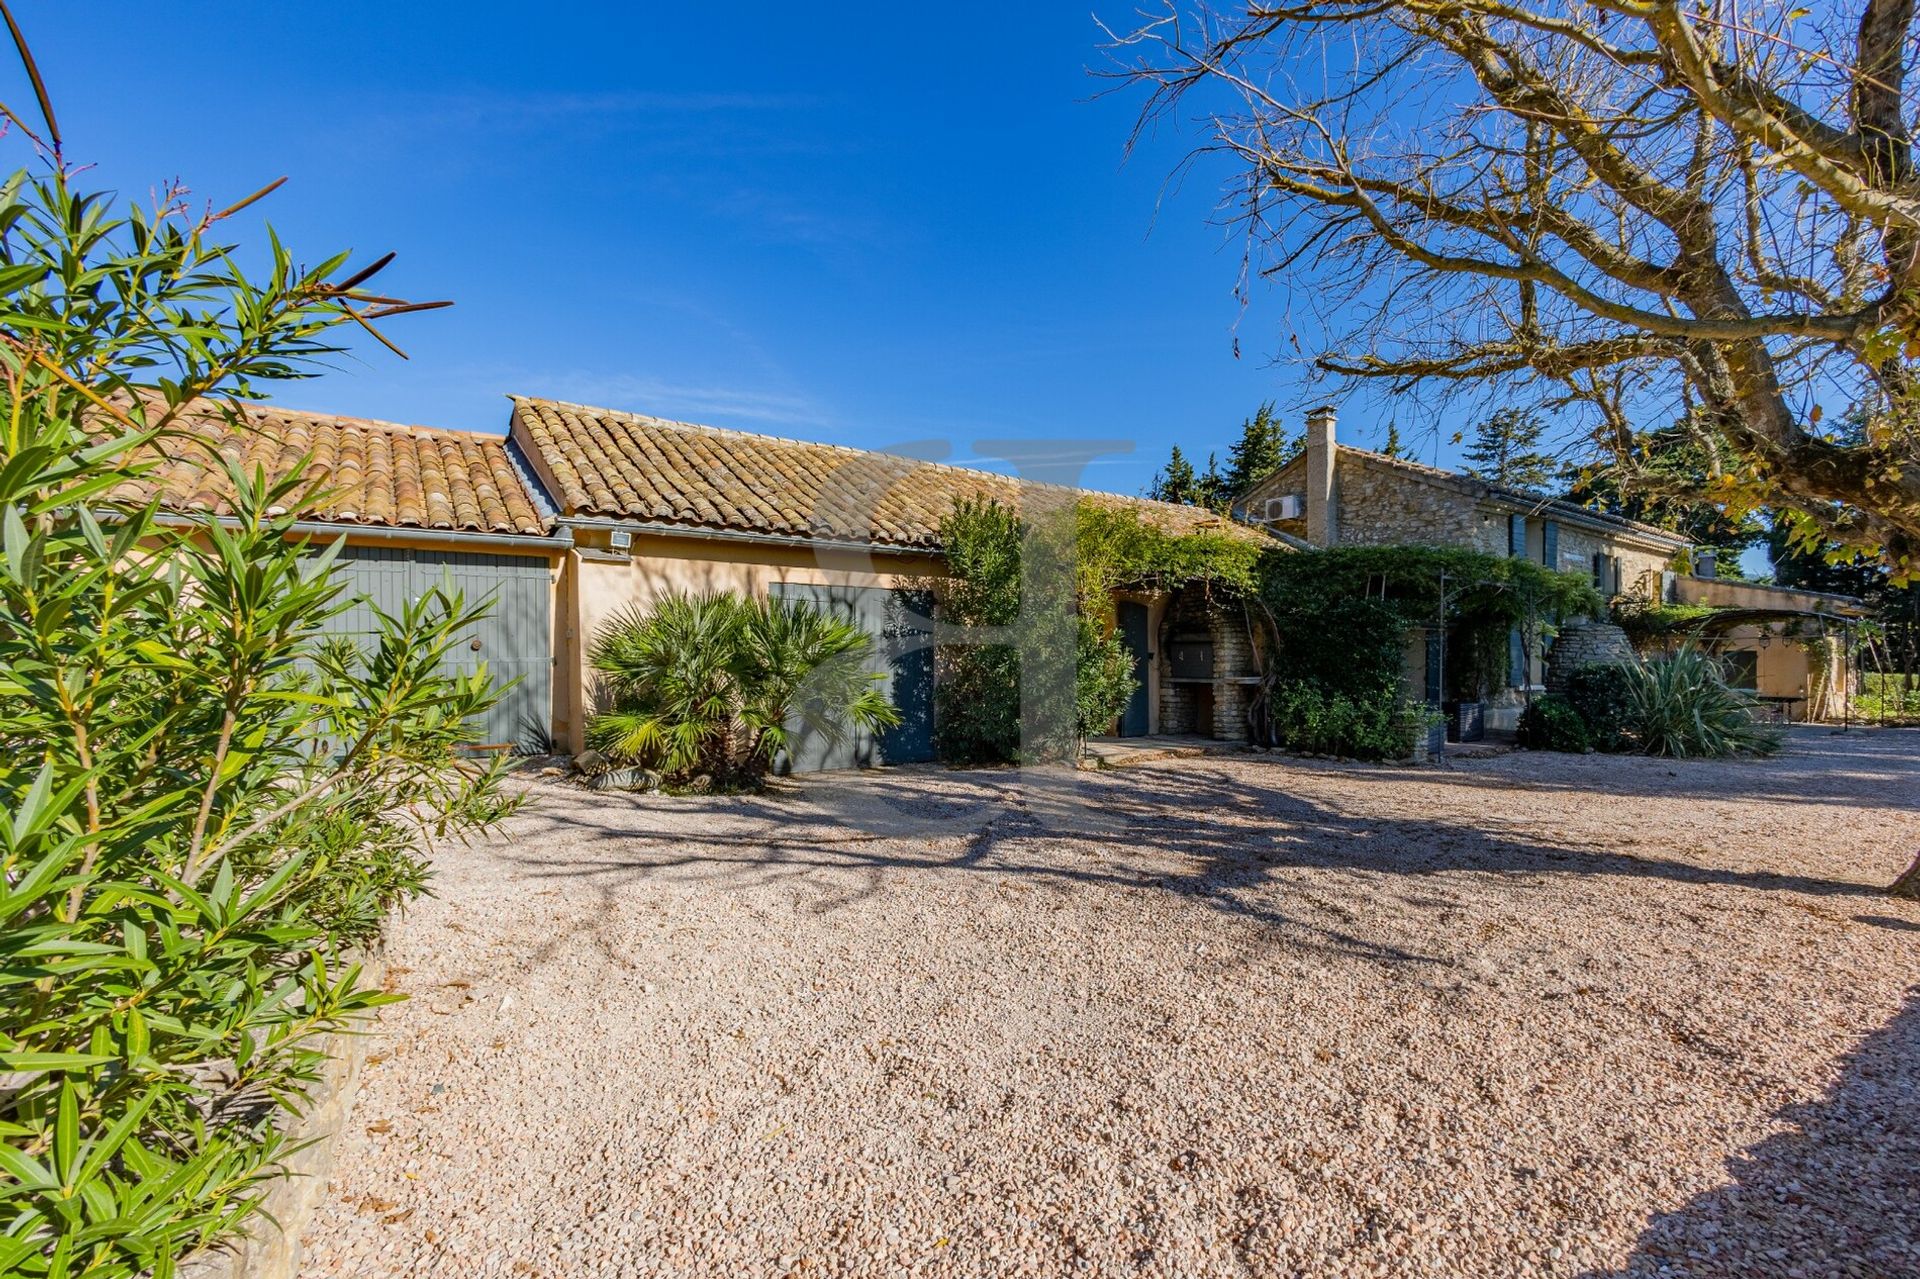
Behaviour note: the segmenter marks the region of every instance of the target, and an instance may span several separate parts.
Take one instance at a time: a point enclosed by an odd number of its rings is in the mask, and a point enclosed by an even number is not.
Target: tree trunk
[[[1890,886],[1888,890],[1893,896],[1920,900],[1920,854],[1916,854],[1914,861]]]

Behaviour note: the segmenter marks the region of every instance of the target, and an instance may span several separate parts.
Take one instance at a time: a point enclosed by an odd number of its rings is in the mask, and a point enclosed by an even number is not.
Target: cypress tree
[[[1261,404],[1255,414],[1243,422],[1241,439],[1230,448],[1228,469],[1224,478],[1229,499],[1239,496],[1284,465],[1291,455],[1287,433],[1274,417],[1273,402]]]

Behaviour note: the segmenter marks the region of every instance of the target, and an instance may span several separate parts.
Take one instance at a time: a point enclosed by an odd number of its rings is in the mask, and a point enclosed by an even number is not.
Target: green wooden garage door
[[[881,588],[775,584],[770,591],[774,599],[803,601],[855,623],[875,639],[869,669],[886,677],[882,687],[902,713],[902,724],[878,734],[855,732],[836,744],[817,734],[801,733],[790,763],[793,771],[802,772],[926,761],[933,758],[933,654],[927,622],[931,601],[925,592]]]
[[[377,634],[373,607],[397,615],[407,602],[440,585],[461,591],[469,603],[492,601],[488,615],[464,631],[444,666],[451,671],[468,674],[484,662],[498,684],[519,680],[487,715],[480,740],[488,744],[541,745],[550,732],[551,648],[549,566],[546,558],[479,552],[452,552],[369,546],[344,547],[335,569],[355,602],[328,623],[327,631],[358,636]]]

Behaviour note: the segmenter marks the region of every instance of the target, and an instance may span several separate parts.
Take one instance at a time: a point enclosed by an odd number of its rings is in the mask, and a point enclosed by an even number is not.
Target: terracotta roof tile
[[[163,439],[151,447],[155,468],[139,481],[114,490],[113,499],[140,503],[158,497],[166,508],[178,512],[229,512],[232,489],[222,469],[213,463],[208,450],[279,481],[297,472],[310,483],[297,514],[321,521],[436,530],[541,535],[549,526],[509,455],[505,438],[468,432],[433,429],[269,407],[251,407],[237,423],[210,406],[186,417],[182,435]]]
[[[1022,485],[1011,477],[899,456],[676,422],[653,417],[522,396],[515,400],[515,429],[523,446],[542,468],[564,515],[631,520],[699,528],[937,550],[939,523],[962,498],[989,499],[1017,506]],[[1080,496],[1139,511],[1149,522],[1170,532],[1214,531],[1265,541],[1267,534],[1200,508],[1085,490],[1071,490]]]

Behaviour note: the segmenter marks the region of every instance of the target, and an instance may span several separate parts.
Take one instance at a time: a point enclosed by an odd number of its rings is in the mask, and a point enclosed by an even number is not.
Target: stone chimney
[[[1336,411],[1331,405],[1323,405],[1309,411],[1306,418],[1307,434],[1305,457],[1305,511],[1307,540],[1321,547],[1334,545],[1338,537],[1338,521],[1336,480]]]

